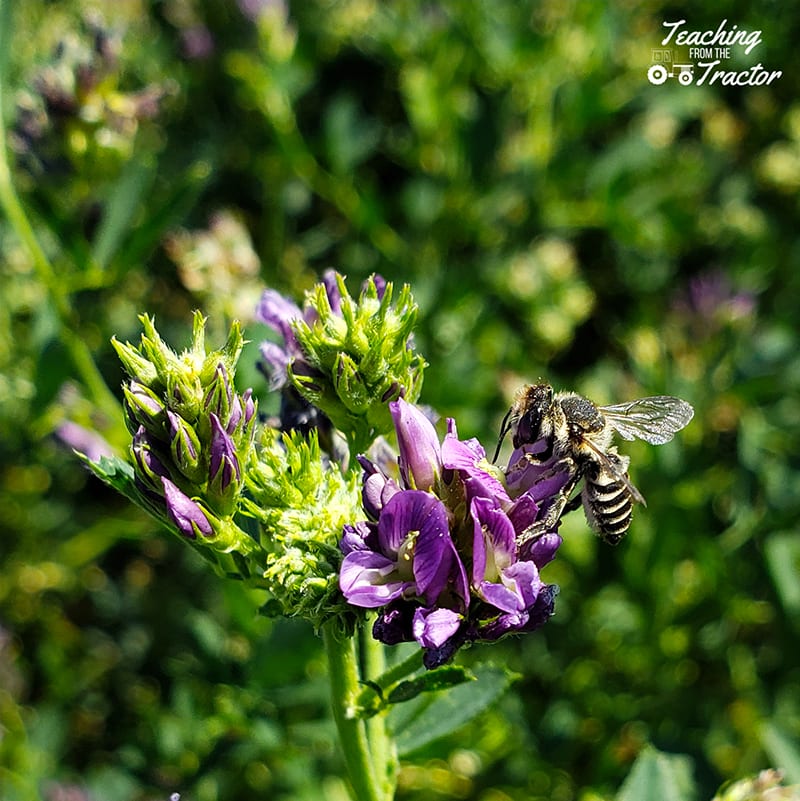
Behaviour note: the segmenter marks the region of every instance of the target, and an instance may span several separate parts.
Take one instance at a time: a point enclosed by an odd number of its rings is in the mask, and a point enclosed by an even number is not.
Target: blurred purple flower
[[[102,457],[110,457],[114,455],[113,447],[99,434],[71,421],[65,421],[58,426],[55,431],[56,438],[66,446],[84,455],[92,462],[99,462]]]
[[[399,484],[365,456],[358,457],[364,471],[362,499],[369,520],[345,527],[341,543],[344,558],[340,574],[340,588],[350,604],[379,610],[372,635],[386,644],[414,640],[424,649],[423,661],[429,669],[450,660],[462,645],[475,641],[493,641],[507,634],[539,628],[553,612],[556,587],[543,583],[539,570],[553,558],[562,538],[554,531],[544,531],[530,537],[530,529],[542,519],[543,511],[557,497],[568,477],[565,472],[544,471],[535,475],[526,470],[510,494],[502,471],[490,464],[478,440],[459,440],[454,420],[447,420],[447,434],[441,444],[431,423],[420,409],[401,399],[389,404],[400,448],[398,460]]]
[[[735,291],[728,275],[721,270],[710,270],[691,277],[687,287],[675,298],[674,309],[693,330],[693,336],[707,339],[723,327],[752,317],[756,309],[756,300],[752,293],[744,291]]]
[[[215,44],[213,36],[208,28],[200,23],[192,26],[185,28],[180,31],[181,50],[185,58],[189,60],[203,60],[209,58],[213,53],[215,48]]]

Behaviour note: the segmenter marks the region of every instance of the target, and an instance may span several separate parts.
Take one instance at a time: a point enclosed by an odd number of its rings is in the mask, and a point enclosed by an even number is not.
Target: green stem
[[[327,655],[333,714],[354,796],[359,801],[386,801],[381,785],[377,783],[370,756],[369,745],[364,721],[355,716],[354,703],[359,688],[354,638],[338,640],[334,629],[330,623],[323,628],[323,637]]]
[[[22,243],[29,252],[39,279],[47,291],[60,323],[61,340],[72,358],[73,363],[93,402],[112,420],[120,419],[121,411],[119,403],[105,382],[84,339],[76,333],[71,325],[72,312],[67,295],[61,290],[60,281],[53,267],[38,240],[15,189],[8,158],[6,130],[3,111],[4,99],[6,64],[0,64],[0,207]],[[11,37],[11,4],[4,0],[0,0],[0,57],[5,59]]]
[[[383,790],[385,799],[393,799],[396,782],[397,760],[393,742],[387,731],[386,713],[382,712],[367,719],[367,730],[376,777]],[[384,645],[372,637],[368,627],[361,627],[360,634],[364,679],[375,681],[384,674],[386,666]]]

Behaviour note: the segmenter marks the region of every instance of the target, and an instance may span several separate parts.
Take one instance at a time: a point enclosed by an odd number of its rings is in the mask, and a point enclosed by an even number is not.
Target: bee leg
[[[567,502],[564,508],[562,513],[562,517],[569,512],[577,510],[582,504],[582,498],[581,494],[577,494]]]
[[[582,475],[581,470],[576,470],[573,459],[566,458],[556,463],[553,469],[554,473],[563,468],[565,463],[575,472],[573,476],[562,489],[547,509],[543,518],[537,521],[517,538],[517,545],[520,546],[543,535],[549,531],[553,531],[564,514],[577,508],[580,504],[580,495],[570,500],[570,497]]]

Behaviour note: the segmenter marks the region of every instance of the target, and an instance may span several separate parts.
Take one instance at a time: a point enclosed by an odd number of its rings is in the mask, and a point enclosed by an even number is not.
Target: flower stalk
[[[359,801],[388,801],[391,797],[378,777],[378,770],[373,760],[377,754],[370,751],[371,742],[368,737],[366,723],[355,715],[355,700],[360,688],[356,657],[355,641],[353,637],[339,638],[333,626],[328,624],[322,630],[328,665],[328,670],[331,692],[332,711],[354,796]]]

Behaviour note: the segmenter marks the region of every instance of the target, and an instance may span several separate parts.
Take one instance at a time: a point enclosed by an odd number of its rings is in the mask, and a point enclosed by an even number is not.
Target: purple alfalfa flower
[[[397,435],[399,450],[398,462],[401,476],[405,487],[409,489],[432,490],[442,474],[442,452],[438,436],[432,422],[421,410],[402,399],[388,403]]]
[[[132,438],[130,450],[135,466],[135,477],[141,489],[151,496],[153,491],[159,494],[162,489],[161,478],[170,476],[170,472],[158,452],[161,448],[158,442],[152,435],[148,433],[144,426],[140,426]]]
[[[474,498],[490,498],[506,514],[513,528],[515,540],[524,540],[525,559],[532,559],[540,568],[551,560],[562,539],[554,532],[544,532],[535,538],[525,538],[525,534],[545,516],[545,511],[559,496],[571,476],[569,470],[560,464],[540,465],[527,459],[522,448],[512,454],[508,467],[504,471],[489,463],[485,450],[476,439],[459,440],[454,419],[448,419],[448,430],[442,446],[442,461],[444,468],[457,471],[461,476],[468,501]]]
[[[447,662],[463,644],[476,641],[492,641],[510,633],[535,630],[553,614],[556,587],[543,583],[539,572],[554,556],[562,540],[555,530],[546,530],[544,512],[558,500],[569,478],[569,472],[552,463],[538,470],[527,470],[536,463],[515,452],[513,459],[515,484],[509,487],[505,471],[491,464],[477,439],[459,440],[454,420],[447,420],[447,434],[440,445],[433,425],[419,408],[401,399],[390,405],[400,450],[397,460],[398,483],[368,458],[358,458],[364,470],[362,500],[369,520],[346,528],[341,543],[345,556],[339,585],[350,603],[379,610],[372,635],[386,644],[415,640],[423,649],[424,664],[430,668]],[[394,528],[394,510],[409,502],[410,497],[424,498],[444,512],[441,528],[454,548],[454,561],[447,580],[436,583],[436,592],[421,593],[408,574],[402,587],[397,547],[388,556],[378,534],[387,527]]]
[[[296,304],[273,289],[265,289],[256,309],[256,320],[265,324],[282,337],[283,343],[277,343],[268,341],[261,343],[260,348],[271,390],[282,389],[288,382],[288,367],[297,359],[304,359],[303,354],[292,328],[293,321],[304,319],[303,312]]]
[[[364,470],[362,492],[362,505],[367,515],[370,520],[377,521],[384,506],[392,496],[401,491],[400,486],[392,479],[386,476],[384,472],[374,463],[362,455],[359,455],[358,460]]]
[[[506,616],[509,629],[522,627],[527,622],[529,610],[534,606],[541,591],[546,585],[541,580],[537,564],[531,560],[519,561],[515,530],[509,518],[495,503],[486,498],[474,498],[471,503],[474,531],[472,573],[472,588],[483,601]],[[494,613],[490,617],[496,617]]]
[[[207,516],[198,504],[184,493],[168,478],[161,477],[167,514],[183,535],[190,539],[196,539],[198,534],[207,537],[214,537],[214,532]]]
[[[431,605],[454,579],[464,588],[466,576],[450,536],[446,508],[439,499],[424,491],[410,490],[395,494],[383,507],[378,522],[347,527],[343,544],[346,551],[340,570],[340,588],[351,604],[366,608],[380,608],[396,598],[419,598]]]
[[[303,321],[310,325],[317,319],[316,311],[308,305],[302,309],[291,300],[273,289],[265,289],[256,308],[255,318],[269,327],[283,339],[282,343],[268,342],[261,343],[260,349],[271,390],[283,389],[288,383],[288,369],[291,365],[294,370],[304,374],[309,371],[313,375],[313,370],[306,362],[306,358],[293,330],[293,324],[297,321]],[[323,274],[322,281],[332,310],[338,315],[341,308],[341,295],[336,279],[336,271],[328,270]]]
[[[201,468],[201,445],[196,431],[179,415],[167,409],[168,430],[170,439],[170,450],[174,461],[179,470],[188,478],[193,479],[199,478],[199,472]]]

